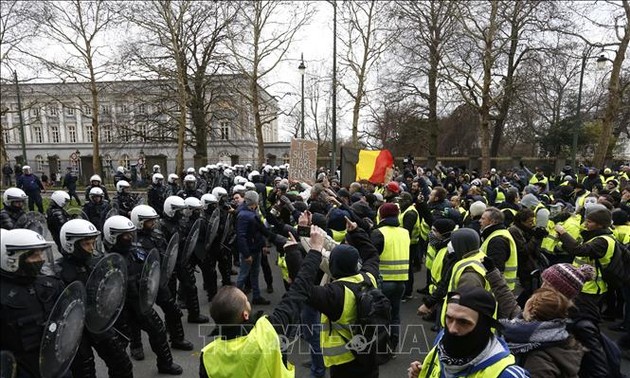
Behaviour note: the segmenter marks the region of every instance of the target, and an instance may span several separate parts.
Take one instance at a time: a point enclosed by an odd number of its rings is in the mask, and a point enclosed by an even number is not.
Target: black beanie
[[[332,249],[329,260],[330,271],[333,277],[337,279],[357,274],[359,272],[359,268],[358,264],[360,259],[359,251],[354,247],[348,244],[341,244]]]
[[[442,235],[452,232],[456,225],[454,221],[448,218],[442,218],[435,220],[432,226]]]

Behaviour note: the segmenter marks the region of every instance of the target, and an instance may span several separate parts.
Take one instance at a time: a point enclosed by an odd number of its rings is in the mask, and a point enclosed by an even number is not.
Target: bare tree
[[[99,95],[102,88],[96,84],[107,75],[112,73],[113,63],[106,57],[111,56],[106,51],[109,47],[107,43],[103,42],[105,35],[118,23],[118,17],[105,1],[94,1],[86,2],[78,0],[64,2],[50,1],[30,2],[32,20],[39,25],[41,36],[66,53],[52,56],[41,54],[37,51],[28,51],[22,50],[22,53],[32,56],[41,62],[45,68],[64,82],[77,82],[89,88],[90,96],[89,103],[82,98],[78,99],[85,106],[89,106],[92,111],[90,115],[93,135],[92,166],[94,172],[101,172],[99,128]]]
[[[427,111],[429,131],[428,152],[432,157],[437,154],[439,129],[438,116],[438,97],[443,58],[447,52],[456,24],[455,11],[458,3],[454,1],[431,0],[419,2],[401,2],[398,6],[395,14],[399,15],[397,25],[400,30],[400,37],[396,40],[399,50],[396,54],[396,61],[400,66],[400,70],[393,79],[400,94],[406,98],[412,98]]]
[[[345,37],[340,38],[343,52],[340,57],[340,75],[343,79],[339,80],[338,84],[351,99],[352,109],[352,146],[356,148],[358,144],[358,131],[360,112],[366,101],[366,97],[370,89],[368,83],[370,73],[375,65],[377,65],[381,56],[392,43],[395,38],[394,30],[391,26],[391,19],[388,17],[392,3],[388,1],[367,0],[369,1],[353,1],[343,2],[340,8],[340,24],[345,30]]]
[[[237,72],[248,79],[248,85],[244,88],[237,88],[250,105],[254,116],[254,124],[258,153],[257,159],[259,165],[265,163],[264,152],[263,128],[278,118],[278,113],[273,104],[273,100],[266,90],[270,87],[267,79],[270,73],[276,69],[279,63],[283,61],[299,29],[309,21],[314,12],[310,3],[289,3],[277,1],[248,1],[243,3],[238,16],[242,28],[233,30],[229,38],[229,48],[233,57],[233,64]]]

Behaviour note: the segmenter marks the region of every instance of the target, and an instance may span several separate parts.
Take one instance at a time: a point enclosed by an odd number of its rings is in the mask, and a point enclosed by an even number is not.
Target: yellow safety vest
[[[597,265],[594,258],[583,256],[575,256],[573,263],[574,266],[579,267],[585,264],[591,265],[596,271],[596,279],[588,281],[583,285],[581,292],[588,294],[602,294],[607,292],[607,285],[603,278],[601,270],[597,268]],[[607,267],[611,260],[615,249],[615,238],[611,235],[601,235],[593,238],[585,243],[589,243],[598,238],[604,238],[608,244],[607,250],[604,256],[598,260],[602,268]]]
[[[543,238],[541,245],[541,249],[545,252],[550,254],[554,254],[555,248],[559,243],[559,239],[554,227],[555,223],[550,220],[549,223],[552,227],[547,229],[548,235]]]
[[[510,249],[510,254],[505,264],[505,269],[503,273],[505,279],[508,287],[512,290],[514,290],[517,279],[517,272],[518,262],[516,244],[512,236],[507,229],[500,229],[495,231],[487,237],[481,245],[480,250],[485,254],[487,254],[487,250],[490,240],[496,237],[503,237],[507,239],[509,243]]]
[[[577,214],[573,214],[562,223],[561,224],[565,229],[567,233],[573,237],[576,241],[580,242],[582,239],[581,232],[584,228],[581,223],[581,216]],[[563,252],[563,248],[562,242],[559,242],[556,248]]]
[[[254,377],[258,378],[269,377],[295,377],[295,369],[290,363],[288,367],[283,364],[278,335],[266,316],[262,316],[256,323],[248,335],[228,340],[217,338],[202,349],[204,366],[207,374],[210,378],[221,377]]]
[[[486,270],[481,261],[486,257],[485,253],[480,250],[472,255],[464,258],[454,264],[452,269],[448,287],[448,293],[458,289],[461,276],[466,269],[471,268],[484,278],[484,289],[491,292],[490,286],[487,280],[485,280]],[[441,311],[440,320],[443,327],[445,324],[445,319],[447,304],[447,299],[445,296]]]
[[[429,294],[433,294],[437,288],[437,284],[438,285],[442,278],[442,272],[445,258],[448,252],[447,247],[444,247],[438,251],[433,262],[433,264],[430,270],[431,279],[431,283],[429,285]]]
[[[495,378],[500,376],[500,375],[507,367],[515,364],[515,357],[508,351],[506,351],[500,355],[501,358],[492,364],[471,374],[461,375],[461,377],[476,378]],[[423,362],[419,377],[424,378],[437,378],[441,377],[441,364],[437,354],[437,345],[431,349],[431,350]]]
[[[410,205],[405,211],[399,214],[399,225],[403,228],[403,219],[405,215],[409,212],[416,212],[416,221],[413,228],[411,233],[410,240],[411,244],[416,244],[419,242],[421,230],[421,224],[420,217],[414,205]]]
[[[384,240],[383,252],[380,256],[379,268],[383,281],[408,281],[409,259],[409,249],[410,241],[408,231],[401,227],[384,226],[377,229],[383,234]]]
[[[497,187],[494,190],[496,194],[495,199],[495,204],[501,203],[505,201],[505,193]]]
[[[585,193],[576,198],[576,207],[584,208],[584,205],[586,197],[590,194],[590,191],[585,191]]]
[[[630,244],[630,224],[623,224],[625,225],[620,225],[614,226],[613,233],[613,234],[617,240],[623,244]]]
[[[353,338],[350,326],[356,323],[357,319],[356,299],[352,290],[344,286],[344,305],[342,313],[340,317],[337,321],[333,322],[322,312],[320,320],[322,327],[320,343],[325,367],[347,363],[355,359],[351,350],[346,347],[346,343]],[[336,280],[353,283],[359,283],[363,282],[363,277],[360,273],[355,275]],[[375,288],[377,282],[370,272],[367,274]]]
[[[333,240],[339,243],[343,242],[347,232],[346,230],[339,231],[332,229],[331,228],[332,236]]]
[[[533,185],[540,182],[540,183],[544,183],[546,186],[548,183],[548,178],[545,176],[544,175],[542,179],[538,179],[536,175],[534,175],[530,178],[529,183]]]
[[[505,209],[501,209],[501,212],[505,214],[506,213],[508,212],[512,214],[513,218],[516,215],[517,211],[517,210],[510,208],[503,208]]]
[[[428,235],[430,231],[430,227],[423,217],[423,219],[420,224],[420,237],[423,241],[427,241],[428,239]]]

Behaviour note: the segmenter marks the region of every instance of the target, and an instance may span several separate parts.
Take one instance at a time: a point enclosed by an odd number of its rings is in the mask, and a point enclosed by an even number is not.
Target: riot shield
[[[164,287],[168,282],[175,268],[177,261],[179,246],[179,234],[175,233],[171,238],[164,254],[162,257],[161,271],[160,274],[160,287]]]
[[[205,235],[206,235],[205,239],[204,246],[211,246],[214,242],[216,238],[219,229],[220,221],[220,211],[217,207],[213,212],[209,219],[208,219],[206,231]],[[205,251],[205,247],[204,249],[196,249],[196,256],[201,260],[206,256],[200,256],[201,252]]]
[[[117,203],[116,205],[112,204],[112,208],[106,215],[104,219],[106,220],[111,217],[117,215],[119,215]]]
[[[140,308],[141,312],[145,313],[152,309],[155,302],[160,284],[160,255],[158,249],[152,249],[147,255],[144,264],[140,280],[139,291]]]
[[[80,219],[89,220],[88,215],[79,208],[69,208],[67,211],[70,216],[70,219]]]
[[[111,253],[102,258],[94,267],[86,283],[86,317],[85,321],[86,327],[90,332],[98,334],[107,331],[114,323],[117,319],[124,305],[127,286],[127,267],[126,263],[121,255],[115,253]]]
[[[55,378],[63,375],[69,367],[78,349],[83,331],[85,316],[85,306],[86,294],[84,285],[80,281],[76,281],[67,286],[56,302],[45,325],[40,346],[40,352],[39,365],[42,378]]]
[[[184,247],[182,251],[181,262],[182,264],[186,264],[194,251],[196,247],[199,238],[200,228],[203,222],[201,219],[197,219],[193,225],[190,229],[188,233]]]
[[[0,378],[15,378],[17,371],[17,364],[14,356],[11,352],[3,349],[0,353]]]
[[[23,227],[24,228],[29,229],[38,233],[45,238],[48,236],[48,228],[46,219],[44,215],[38,212],[30,211],[26,213],[25,212],[26,222]]]
[[[223,234],[221,240],[221,247],[226,249],[230,249],[230,247],[228,244],[229,238],[233,230],[233,215],[230,213],[228,213],[226,220]]]

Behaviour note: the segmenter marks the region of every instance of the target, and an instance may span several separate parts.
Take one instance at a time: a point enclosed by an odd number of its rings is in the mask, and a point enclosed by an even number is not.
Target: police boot
[[[167,326],[171,341],[171,348],[179,350],[190,351],[194,349],[194,345],[189,341],[185,340],[184,330],[180,318],[175,321],[169,319],[167,322]]]
[[[187,300],[188,310],[188,323],[192,323],[199,324],[208,323],[209,319],[207,316],[200,314],[200,310],[199,301],[197,296],[196,289],[193,292],[189,293]]]
[[[175,363],[172,362],[168,365],[162,365],[158,364],[158,374],[176,375],[180,375],[184,372],[181,366]]]

